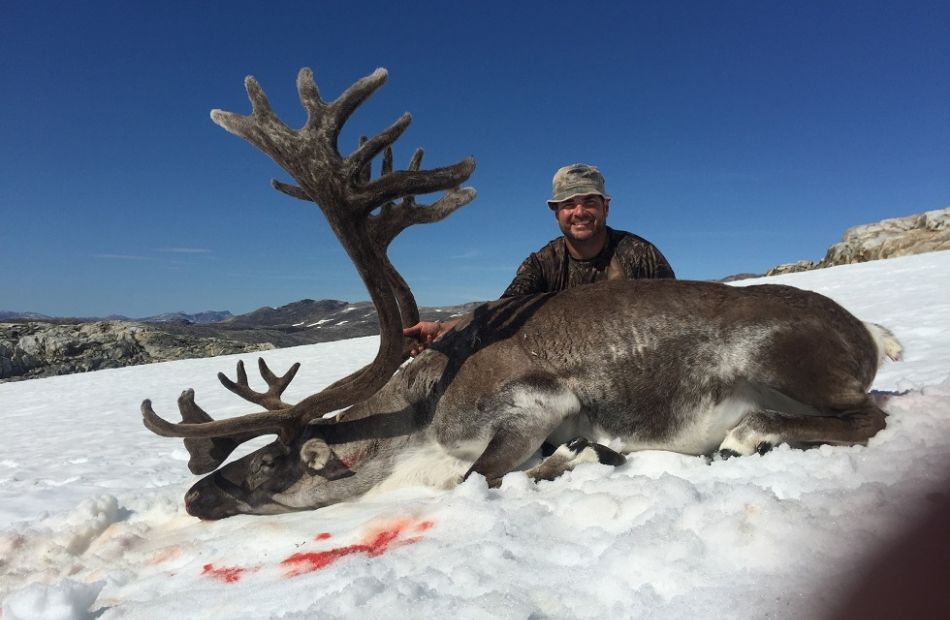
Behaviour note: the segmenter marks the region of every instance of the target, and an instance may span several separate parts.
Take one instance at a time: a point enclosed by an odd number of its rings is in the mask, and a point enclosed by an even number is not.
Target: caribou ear
[[[300,459],[310,472],[330,480],[335,480],[354,475],[353,471],[348,468],[321,438],[311,438],[300,447]]]

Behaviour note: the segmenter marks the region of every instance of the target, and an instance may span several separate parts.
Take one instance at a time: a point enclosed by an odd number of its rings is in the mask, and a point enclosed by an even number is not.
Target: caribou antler
[[[406,170],[393,171],[391,146],[412,122],[408,112],[375,137],[362,139],[357,149],[344,158],[336,147],[341,128],[357,107],[385,82],[388,74],[381,68],[350,86],[332,103],[321,99],[310,68],[303,68],[296,82],[300,100],[308,115],[304,126],[297,130],[290,129],[273,112],[266,96],[253,76],[244,81],[253,112],[246,116],[215,110],[210,114],[215,123],[259,148],[289,173],[297,185],[272,180],[273,187],[288,195],[317,203],[359,273],[378,313],[381,339],[378,353],[370,364],[292,406],[279,398],[296,372],[296,366],[279,379],[261,361],[261,372],[270,389],[257,393],[249,387],[243,365],[239,363],[237,383],[219,374],[226,388],[268,410],[225,420],[214,420],[194,403],[193,392],[186,391],[179,402],[183,423],[173,424],[156,415],[147,399],[141,406],[146,427],[159,435],[190,438],[185,442],[199,470],[223,463],[222,450],[254,436],[274,432],[286,439],[294,428],[326,413],[359,402],[381,388],[405,358],[401,328],[418,322],[418,308],[407,284],[393,266],[385,252],[393,239],[409,225],[439,221],[472,200],[476,193],[470,188],[459,188],[475,168],[471,157],[451,166],[421,171],[422,150],[417,150]],[[417,205],[415,196],[440,191],[447,192],[431,205]],[[371,181],[370,162],[383,152],[382,174]]]
[[[234,382],[223,373],[218,373],[218,379],[227,389],[247,400],[260,405],[269,410],[280,410],[291,406],[279,398],[295,376],[300,367],[300,363],[295,363],[284,376],[278,377],[269,369],[263,358],[258,358],[259,372],[269,387],[268,392],[257,392],[250,388],[243,361],[237,361],[237,373],[238,381]]]

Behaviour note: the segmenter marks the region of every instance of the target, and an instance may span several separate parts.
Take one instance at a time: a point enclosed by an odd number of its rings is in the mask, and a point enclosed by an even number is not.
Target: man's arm
[[[535,254],[531,254],[522,264],[519,268],[514,279],[501,296],[502,298],[546,292],[540,264]],[[418,344],[411,349],[410,354],[414,357],[421,353],[458,323],[459,319],[435,322],[423,321],[402,330],[405,336],[415,339]]]
[[[457,324],[460,319],[449,319],[451,320],[433,322],[429,321],[421,321],[415,325],[403,329],[403,335],[414,339],[419,343],[410,350],[410,354],[413,358],[418,355],[430,346],[432,342],[436,341]]]
[[[655,256],[648,262],[652,263],[652,275],[650,277],[657,279],[662,279],[666,278],[671,279],[675,279],[675,274],[669,262],[656,247],[651,245],[651,253]]]

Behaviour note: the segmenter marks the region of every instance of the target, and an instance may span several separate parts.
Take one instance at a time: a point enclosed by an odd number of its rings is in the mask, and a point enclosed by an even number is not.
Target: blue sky
[[[715,278],[821,255],[851,225],[950,206],[950,2],[359,2],[0,2],[0,309],[78,316],[226,309],[238,313],[306,298],[368,299],[362,284],[316,208],[270,189],[270,178],[290,179],[264,155],[210,122],[213,107],[246,114],[249,108],[242,82],[247,73],[258,78],[279,114],[294,127],[305,119],[293,87],[298,69],[310,66],[326,99],[381,65],[390,71],[389,82],[352,117],[340,140],[344,152],[409,110],[415,120],[396,145],[396,164],[405,165],[416,146],[425,147],[427,166],[447,165],[471,154],[479,164],[470,181],[479,198],[440,224],[410,228],[394,243],[390,254],[424,306],[497,298],[523,258],[559,233],[545,204],[553,172],[564,163],[593,162],[603,170],[613,201],[608,223],[649,238],[664,252],[681,278]]]

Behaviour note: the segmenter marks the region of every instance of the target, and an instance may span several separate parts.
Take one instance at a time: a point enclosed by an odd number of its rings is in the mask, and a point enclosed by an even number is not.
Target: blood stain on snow
[[[435,522],[426,520],[428,521],[421,521],[415,525],[414,530],[418,532],[423,532],[428,530],[432,528]]]
[[[225,583],[234,583],[240,580],[242,576],[247,570],[245,567],[216,567],[211,563],[203,565],[202,575],[206,575],[219,580]]]
[[[364,553],[371,557],[377,557],[393,547],[419,542],[420,537],[402,537],[407,532],[423,532],[434,526],[432,521],[415,522],[408,520],[401,520],[391,523],[386,528],[370,530],[360,543],[316,552],[307,552],[295,553],[284,560],[280,563],[286,570],[285,577],[293,577],[325,568],[339,559],[348,555]]]
[[[325,540],[331,538],[331,534],[327,532],[321,532],[314,537],[314,540],[317,541]]]

